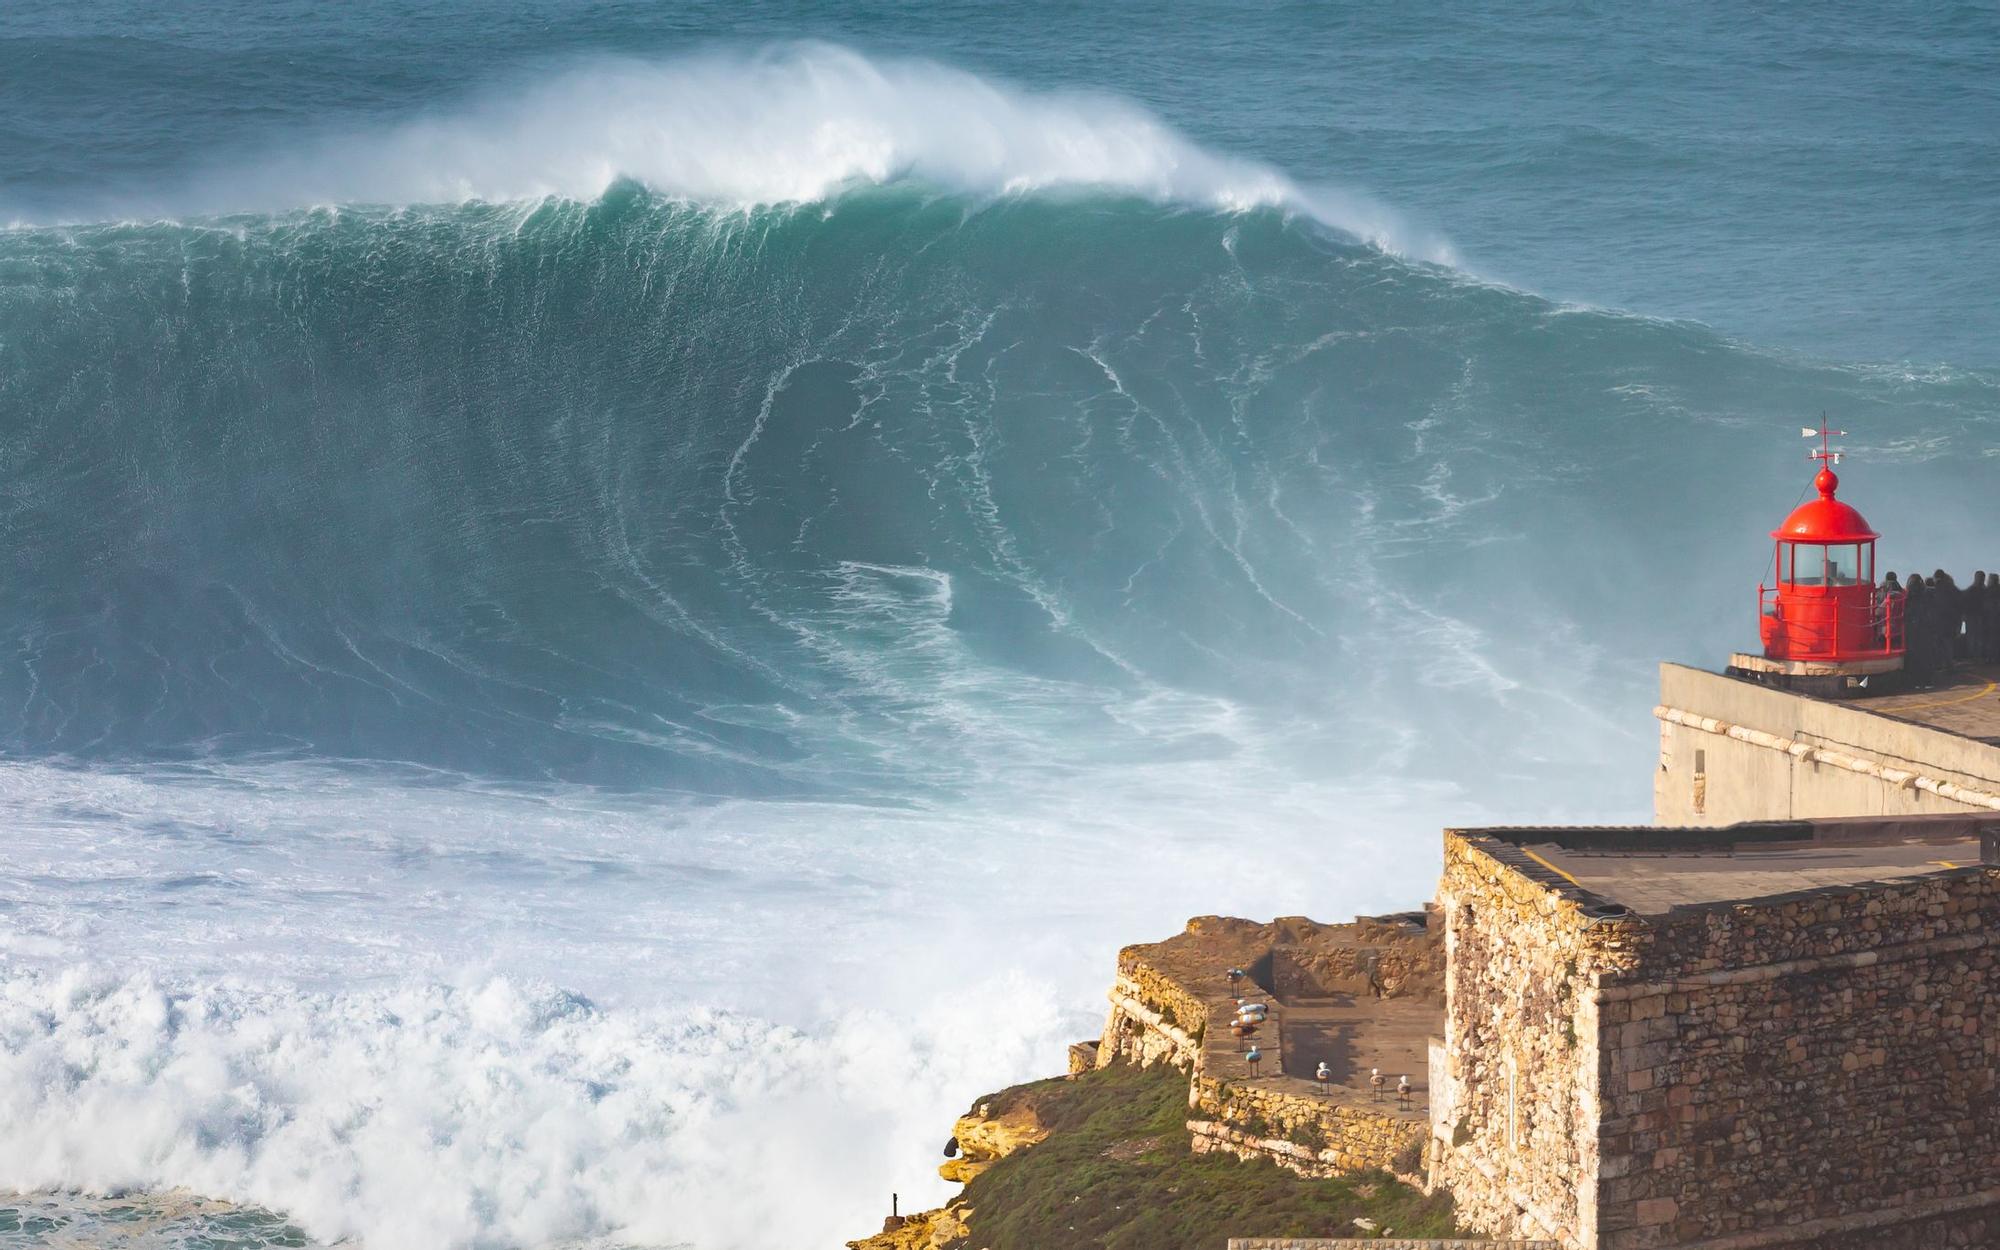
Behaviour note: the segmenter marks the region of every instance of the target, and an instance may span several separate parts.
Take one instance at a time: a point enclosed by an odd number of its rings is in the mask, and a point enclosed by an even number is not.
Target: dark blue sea
[[[0,1003],[0,1246],[355,1243],[370,1250],[827,1247],[876,1227],[890,1191],[932,1202],[936,1144],[969,1097],[1059,1067],[1062,1044],[1096,1031],[1115,949],[1207,912],[1340,918],[1426,898],[1443,824],[1649,818],[1655,661],[1714,663],[1750,641],[1769,532],[1808,484],[1802,426],[1844,428],[1843,492],[1881,531],[1884,568],[2000,568],[2000,13],[1989,5],[1217,5],[1178,7],[420,2],[8,3],[0,15]]]

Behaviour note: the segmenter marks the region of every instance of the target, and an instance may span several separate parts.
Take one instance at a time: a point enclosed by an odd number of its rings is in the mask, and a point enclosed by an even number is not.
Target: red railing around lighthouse
[[[1800,660],[1838,660],[1879,658],[1903,653],[1907,645],[1904,632],[1905,593],[1871,588],[1866,601],[1829,604],[1830,616],[1818,623],[1795,616],[1786,619],[1778,614],[1780,587],[1759,584],[1758,595],[1761,641],[1767,654]],[[1797,588],[1785,588],[1785,597],[1796,604]],[[1860,647],[1853,645],[1859,638],[1868,640]]]

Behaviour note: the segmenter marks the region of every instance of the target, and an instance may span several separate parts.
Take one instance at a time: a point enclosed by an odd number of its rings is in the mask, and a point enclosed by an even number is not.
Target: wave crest
[[[1264,163],[1211,152],[1134,102],[1098,93],[1028,91],[927,60],[875,58],[828,44],[804,43],[659,61],[604,58],[574,65],[528,85],[484,94],[447,113],[374,131],[322,135],[288,151],[211,171],[162,208],[170,212],[275,211],[310,204],[400,204],[597,198],[626,178],[663,195],[727,209],[822,202],[856,186],[912,182],[975,198],[1072,190],[1109,192],[1226,211],[1271,207],[1300,213],[1394,253],[1453,264],[1450,244],[1410,226],[1382,204],[1334,187],[1305,187]]]

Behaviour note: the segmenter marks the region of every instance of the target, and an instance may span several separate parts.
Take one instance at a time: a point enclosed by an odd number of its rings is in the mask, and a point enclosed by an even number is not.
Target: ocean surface
[[[950,1121],[978,1092],[1059,1069],[1062,1044],[1097,1031],[1114,950],[1207,912],[1340,918],[1426,898],[1445,823],[1648,818],[1654,660],[1714,661],[1749,640],[1768,534],[1810,477],[1798,431],[1824,413],[1849,432],[1844,494],[1882,530],[1885,568],[2000,568],[2000,14],[1984,5],[1559,10],[1516,4],[1188,7],[402,2],[11,3],[0,19],[0,1043],[0,1245],[359,1245],[371,1250],[830,1247],[948,1191],[932,1170]]]

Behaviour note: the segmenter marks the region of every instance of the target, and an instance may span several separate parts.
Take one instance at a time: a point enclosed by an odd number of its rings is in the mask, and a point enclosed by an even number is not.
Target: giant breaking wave
[[[111,220],[0,232],[0,539],[11,560],[0,608],[0,819],[11,831],[0,914],[0,1188],[189,1189],[284,1210],[315,1235],[393,1246],[509,1246],[601,1238],[720,1247],[818,1244],[866,1226],[886,1190],[926,1171],[931,1132],[968,1092],[1039,1071],[1090,1018],[1091,982],[1113,946],[1206,910],[1339,913],[1421,897],[1434,827],[1448,820],[1644,814],[1646,663],[1662,652],[1706,659],[1738,639],[1772,506],[1773,438],[1808,413],[1868,413],[1871,498],[1926,497],[1893,530],[1923,564],[1981,564],[1963,538],[1997,386],[1986,374],[1828,366],[1728,343],[1703,327],[1565,306],[1472,280],[1386,212],[1198,147],[1129,103],[1023,93],[943,68],[815,48],[671,64],[592,66],[419,123],[312,140],[298,159],[230,161]]]

